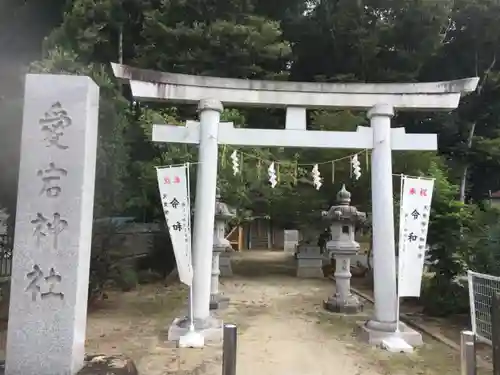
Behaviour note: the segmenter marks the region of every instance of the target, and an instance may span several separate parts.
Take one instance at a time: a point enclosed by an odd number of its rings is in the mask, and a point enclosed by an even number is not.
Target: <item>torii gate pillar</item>
[[[396,327],[396,307],[394,301],[397,300],[395,284],[396,283],[394,229],[392,162],[391,135],[391,119],[395,113],[392,105],[382,104],[377,104],[368,111],[367,116],[370,120],[373,133],[373,145],[371,161],[371,183],[373,248],[378,250],[373,252],[373,261],[374,283],[374,291],[375,307],[374,319],[367,322],[366,327],[386,331],[394,332]],[[389,308],[394,305],[394,309]]]
[[[200,115],[200,137],[198,158],[201,163],[197,169],[197,179],[196,190],[192,256],[193,266],[193,288],[193,315],[195,319],[195,328],[201,328],[215,324],[209,324],[210,316],[209,308],[213,237],[215,218],[215,202],[217,181],[218,159],[218,134],[220,115],[223,109],[220,101],[207,99],[199,101],[198,108]]]

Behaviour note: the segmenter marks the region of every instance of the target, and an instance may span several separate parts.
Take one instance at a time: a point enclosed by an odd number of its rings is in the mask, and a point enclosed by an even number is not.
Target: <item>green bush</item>
[[[430,222],[427,240],[430,246],[429,255],[430,263],[429,272],[435,276],[425,282],[422,292],[421,301],[426,314],[438,316],[445,316],[468,311],[468,302],[466,289],[458,282],[458,278],[465,275],[468,267],[468,257],[470,252],[475,223],[474,218],[478,209],[472,205],[468,205],[456,200],[458,188],[448,180],[445,169],[434,162],[430,167],[429,174],[435,178],[435,186],[431,209]]]
[[[146,269],[148,270],[139,270],[137,274],[139,284],[145,284],[154,283],[165,279],[160,273],[155,271],[151,269]]]
[[[136,271],[133,265],[122,262],[122,263],[117,265],[117,271],[115,276],[114,281],[119,288],[123,291],[127,292],[132,290],[136,288],[138,284],[138,276]]]
[[[109,221],[98,226],[94,225],[94,231],[92,241],[91,257],[89,279],[88,301],[95,301],[103,298],[105,295],[104,291],[107,285],[119,279],[120,275],[118,268],[118,256],[124,240],[124,237],[117,235],[119,226]]]
[[[442,317],[457,314],[469,313],[469,302],[467,285],[455,280],[451,280],[440,277],[433,277],[425,281],[422,287],[421,302],[424,308],[424,313],[431,316]]]
[[[469,268],[474,271],[496,276],[500,276],[500,213],[498,209],[494,208],[486,208],[477,219],[478,224],[477,237],[473,245],[473,249],[469,257]]]

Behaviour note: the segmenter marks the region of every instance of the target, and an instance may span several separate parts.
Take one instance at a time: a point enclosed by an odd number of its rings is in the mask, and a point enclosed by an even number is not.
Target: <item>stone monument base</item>
[[[327,251],[325,251],[324,255],[323,253],[322,266],[324,267],[333,265],[332,264],[332,259],[331,254]]]
[[[358,336],[361,340],[368,343],[372,345],[382,345],[384,340],[389,340],[392,338],[397,337],[402,339],[408,344],[413,347],[418,346],[422,346],[423,342],[421,333],[409,327],[405,324],[401,322],[399,324],[399,332],[390,331],[378,330],[372,327],[367,326],[367,322],[358,322],[358,328],[357,332]]]
[[[215,342],[217,343],[222,341],[223,333],[223,322],[220,320],[213,317],[209,317],[209,318],[203,321],[195,321],[195,330],[203,336],[206,342]],[[168,330],[168,335],[167,337],[168,341],[178,341],[180,337],[184,335],[188,332],[189,326],[189,319],[185,317],[183,318],[176,318],[170,326]]]
[[[323,267],[323,254],[321,254],[319,246],[305,246],[301,245],[303,246],[299,246],[299,250],[297,254],[297,263],[296,276],[300,278],[324,278]]]
[[[112,355],[108,356],[100,354],[98,355],[86,355],[84,366],[76,375],[139,375],[138,371],[133,361],[129,358],[123,355]]]
[[[355,314],[359,313],[363,311],[363,305],[360,301],[358,297],[354,295],[350,295],[347,299],[341,299],[336,295],[328,298],[328,300],[324,301],[323,305],[326,310],[337,313],[350,314]]]
[[[224,309],[228,308],[229,304],[230,298],[223,295],[219,293],[220,294],[215,295],[211,295],[210,300],[210,310]]]
[[[96,355],[85,355],[84,364],[81,370],[76,375],[138,375],[139,373],[133,360],[122,354],[112,355],[107,355],[100,354]],[[0,360],[0,375],[5,375],[5,360]]]

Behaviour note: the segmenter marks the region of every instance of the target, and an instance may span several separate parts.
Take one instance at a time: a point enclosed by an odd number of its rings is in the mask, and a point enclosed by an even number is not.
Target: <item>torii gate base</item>
[[[433,134],[406,134],[404,128],[390,129],[394,110],[451,110],[457,107],[462,93],[474,91],[478,82],[478,77],[448,82],[398,84],[341,84],[307,83],[243,80],[213,77],[205,77],[149,71],[113,64],[114,75],[130,83],[132,94],[137,100],[144,100],[198,103],[200,122],[188,122],[186,127],[159,125],[153,126],[153,141],[162,142],[199,144],[199,165],[197,179],[193,244],[193,311],[195,327],[208,340],[221,338],[221,322],[211,317],[209,308],[218,154],[218,144],[247,146],[372,149],[372,166],[371,170],[372,192],[374,291],[375,302],[373,318],[360,326],[360,336],[372,344],[381,344],[391,351],[408,351],[409,346],[422,344],[422,335],[401,323],[397,328],[396,261],[395,255],[392,169],[392,150],[437,150],[437,137]],[[286,107],[286,130],[254,129],[237,129],[227,123],[219,123],[222,103],[228,105],[249,106]],[[371,127],[358,127],[357,132],[306,131],[306,108],[350,108],[367,110]],[[176,319],[170,329],[169,339],[174,340],[186,331],[184,319]]]
[[[394,330],[388,331],[385,325],[376,326],[376,322],[372,321],[366,322],[358,322],[358,336],[361,340],[373,345],[381,345],[387,350],[393,352],[408,352],[407,346],[410,345],[410,349],[415,346],[421,346],[423,343],[421,332],[416,331],[402,322],[399,323],[398,330],[395,335]]]
[[[203,335],[205,342],[221,342],[223,337],[223,321],[212,316],[211,316],[206,319],[202,320],[195,318],[195,328],[197,332]],[[179,341],[180,338],[188,333],[189,323],[188,315],[187,311],[184,317],[175,318],[171,325],[169,326],[167,336],[167,341]]]

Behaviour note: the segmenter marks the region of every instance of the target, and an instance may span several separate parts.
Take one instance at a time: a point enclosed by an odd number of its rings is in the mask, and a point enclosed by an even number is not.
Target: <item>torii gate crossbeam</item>
[[[373,149],[373,133],[370,127],[358,126],[356,132],[340,131],[316,131],[292,129],[286,128],[286,133],[282,130],[266,129],[235,128],[233,124],[224,122],[219,124],[218,135],[218,144],[223,144],[237,146],[276,147],[355,149]],[[154,125],[152,139],[156,142],[195,144],[200,144],[200,123],[195,121],[187,121],[185,127],[173,125]],[[433,151],[437,150],[437,136],[433,134],[406,134],[405,128],[391,128],[391,150],[426,150]]]

